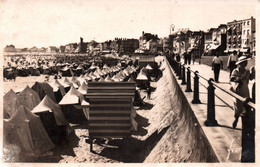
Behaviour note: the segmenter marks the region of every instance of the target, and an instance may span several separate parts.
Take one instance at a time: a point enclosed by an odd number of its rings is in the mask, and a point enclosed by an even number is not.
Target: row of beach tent
[[[85,96],[87,93],[89,82],[125,82],[134,80],[141,75],[145,75],[144,69],[140,71],[138,75],[136,74],[138,69],[133,66],[128,66],[125,68],[118,66],[109,67],[103,66],[102,70],[98,68],[79,77],[72,76],[70,80],[66,77],[60,79],[56,79],[51,82],[37,82],[30,88],[28,85],[22,92],[16,93],[12,90],[11,90],[4,95],[4,142],[6,147],[9,145],[15,145],[20,148],[21,152],[35,155],[44,153],[55,148],[55,145],[66,138],[73,130],[69,123],[78,123],[83,120],[89,119],[89,103],[85,100]],[[137,125],[133,118],[132,123],[135,130]]]

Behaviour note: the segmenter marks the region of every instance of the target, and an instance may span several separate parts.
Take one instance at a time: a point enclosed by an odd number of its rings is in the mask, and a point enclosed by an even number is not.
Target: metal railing
[[[185,92],[192,92],[191,85],[191,73],[195,74],[194,75],[193,88],[193,99],[190,103],[196,104],[200,104],[201,102],[199,96],[199,86],[200,84],[207,88],[208,93],[206,94],[208,95],[207,100],[207,120],[204,122],[205,126],[217,126],[218,124],[217,120],[215,118],[215,90],[216,88],[224,92],[232,97],[237,99],[243,103],[249,114],[254,114],[255,108],[255,103],[252,102],[250,98],[241,97],[241,96],[235,93],[230,90],[227,90],[223,88],[216,84],[212,78],[208,79],[200,75],[198,71],[192,71],[189,66],[186,72],[186,68],[184,64],[181,64],[181,62],[178,62],[174,59],[170,57],[167,57],[168,62],[175,73],[179,80],[182,80],[181,85],[185,85],[186,84],[186,88]],[[252,147],[249,149],[245,147],[249,144],[247,143],[249,143],[254,146],[254,126],[249,126],[245,123],[250,123],[247,116],[242,116],[242,148],[241,161],[244,162],[253,162],[255,161],[254,152],[254,147],[250,146]],[[208,82],[208,86],[203,85],[199,80],[200,78]],[[252,154],[251,158],[248,158],[248,151]],[[186,76],[185,73],[188,73],[187,74],[187,78]],[[255,122],[251,122],[252,125]],[[251,138],[247,137],[251,135]],[[252,138],[252,133],[253,135],[253,141]],[[186,77],[187,81],[186,83]]]

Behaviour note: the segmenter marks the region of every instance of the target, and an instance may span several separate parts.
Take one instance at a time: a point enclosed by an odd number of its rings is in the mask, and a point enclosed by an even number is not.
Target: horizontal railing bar
[[[226,90],[223,88],[222,88],[213,82],[211,83],[217,88],[228,94],[233,97],[241,101],[242,102],[243,102],[247,99],[243,97],[242,97],[234,92],[230,91],[231,90]],[[246,104],[255,109],[255,103],[254,103],[250,101]],[[201,78],[207,81],[211,80],[209,79],[207,79],[199,74],[198,73],[197,71],[197,75]],[[190,69],[191,72],[194,73],[195,76],[196,71],[194,71]],[[199,82],[202,86],[207,87],[204,85],[200,83],[202,82]],[[183,65],[179,62],[176,62],[181,65]],[[170,66],[171,66],[169,63],[167,64]],[[168,63],[168,60],[167,61]]]

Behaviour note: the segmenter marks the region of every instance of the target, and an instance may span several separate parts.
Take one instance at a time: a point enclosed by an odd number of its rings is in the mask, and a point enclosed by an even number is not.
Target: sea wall
[[[144,162],[150,162],[148,163],[159,162],[219,162],[216,156],[197,119],[177,81],[171,70],[169,65],[167,61],[165,60],[162,65],[163,75],[161,79],[157,83],[156,96],[157,103],[153,110],[159,110],[163,112],[157,115],[159,115],[158,119],[161,121],[158,127],[158,134],[163,129],[167,128],[167,130],[163,136],[149,154],[146,158]]]

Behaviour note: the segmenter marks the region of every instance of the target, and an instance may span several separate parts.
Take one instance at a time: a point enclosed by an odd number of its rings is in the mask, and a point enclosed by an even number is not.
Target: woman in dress
[[[247,66],[247,62],[248,58],[245,56],[241,56],[236,63],[236,64],[238,67],[234,69],[231,75],[230,81],[232,90],[237,94],[243,97],[248,98],[250,97],[249,93],[248,82],[249,84],[250,72],[245,67]],[[233,123],[233,128],[236,128],[239,117],[240,116],[244,116],[246,113],[247,109],[246,109],[241,101],[235,98],[234,99],[234,103],[235,119]]]

